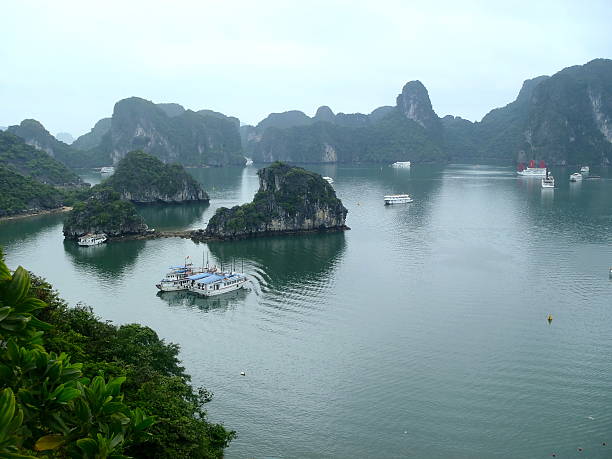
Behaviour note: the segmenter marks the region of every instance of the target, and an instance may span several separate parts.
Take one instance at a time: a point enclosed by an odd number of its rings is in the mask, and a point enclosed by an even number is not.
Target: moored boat
[[[411,162],[409,161],[397,161],[391,165],[391,167],[398,168],[410,168],[411,166]]]
[[[103,233],[95,234],[88,233],[78,238],[77,242],[79,246],[92,246],[101,244],[107,241],[107,235]]]
[[[106,175],[110,175],[114,173],[115,171],[114,167],[112,166],[108,166],[104,167],[101,167],[100,172],[101,174]]]
[[[192,276],[192,280],[190,280],[189,291],[207,297],[219,295],[240,289],[246,284],[247,280],[246,276],[244,274],[236,273],[205,273],[196,276]]]
[[[547,170],[546,172],[546,176],[541,180],[541,184],[542,188],[547,189],[553,189],[555,185],[554,184],[554,178],[551,174],[550,176]]]
[[[583,177],[581,173],[574,173],[572,174],[571,174],[569,179],[571,183],[572,182],[575,182],[582,181]]]
[[[213,273],[217,271],[217,267],[211,267],[207,266],[201,267],[194,267],[192,263],[188,263],[186,260],[184,265],[178,266],[171,266],[165,276],[156,286],[160,290],[165,292],[170,291],[174,291],[187,290],[190,278],[190,277],[204,273]]]
[[[591,171],[590,170],[589,166],[582,166],[580,169],[580,173],[587,174]]]
[[[330,184],[333,184],[334,182],[333,178],[326,176],[321,177]]]
[[[413,202],[413,200],[410,195],[406,194],[400,194],[396,195],[388,195],[384,196],[384,204],[387,205],[400,204],[405,203],[409,203]]]

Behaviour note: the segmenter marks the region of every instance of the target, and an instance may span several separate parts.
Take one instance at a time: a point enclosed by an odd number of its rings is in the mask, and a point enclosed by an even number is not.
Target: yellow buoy
[[[554,319],[553,318],[552,314],[549,314],[547,318],[548,322],[550,322]]]

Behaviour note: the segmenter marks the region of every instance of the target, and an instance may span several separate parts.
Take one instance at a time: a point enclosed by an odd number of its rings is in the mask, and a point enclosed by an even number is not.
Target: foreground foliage
[[[161,341],[153,330],[134,324],[118,327],[98,320],[87,307],[69,308],[45,281],[28,274],[21,266],[12,275],[0,257],[0,387],[0,457],[30,457],[50,454],[55,457],[105,458],[110,457],[181,457],[218,458],[234,436],[220,425],[207,423],[203,406],[212,396],[203,389],[195,390],[188,384],[189,379],[178,361],[178,347]]]

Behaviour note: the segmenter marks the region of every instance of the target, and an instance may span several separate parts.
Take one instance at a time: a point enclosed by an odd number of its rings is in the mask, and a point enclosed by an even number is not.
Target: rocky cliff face
[[[89,133],[87,133],[79,137],[73,142],[72,146],[80,150],[89,150],[94,148],[98,146],[101,142],[105,134],[110,130],[111,124],[111,118],[103,118],[96,123]]]
[[[84,202],[75,204],[73,210],[69,212],[64,222],[63,232],[66,239],[75,239],[87,233],[105,233],[109,236],[114,237],[137,234],[146,234],[148,229],[142,217],[136,213],[134,205],[130,202],[121,200],[119,194],[107,188],[99,188],[91,197]]]
[[[121,198],[137,203],[152,203],[156,202],[177,203],[189,201],[208,201],[209,197],[200,184],[190,175],[186,172],[183,166],[176,164],[169,165],[165,164],[158,159],[141,151],[135,151],[127,154],[118,164],[114,174],[101,185],[111,188],[120,194]]]
[[[420,81],[416,80],[407,83],[403,88],[401,94],[397,96],[396,103],[397,107],[402,114],[408,119],[413,120],[426,129],[436,131],[440,130],[440,122],[438,117],[434,111],[426,88]]]
[[[48,132],[40,122],[32,119],[27,119],[22,121],[19,125],[9,127],[8,131],[24,139],[26,143],[46,153],[70,168],[95,167],[105,165],[109,161],[107,157],[94,151],[86,152],[79,150],[77,146],[67,144],[57,139]]]
[[[109,131],[105,135],[97,148],[109,154],[116,165],[129,151],[140,149],[166,162],[176,162],[190,166],[244,164],[240,136],[236,119],[217,114],[187,110],[181,111],[182,107],[177,104],[164,104],[158,105],[143,99],[134,97],[116,102]]]
[[[339,230],[346,229],[345,225],[347,210],[336,196],[332,187],[319,175],[301,168],[289,166],[283,163],[276,163],[258,171],[260,187],[252,202],[232,209],[220,208],[211,219],[204,234],[208,237],[224,239],[256,236],[264,234],[272,234],[293,232]]]
[[[25,119],[18,125],[10,126],[7,131],[24,139],[26,143],[42,151],[53,157],[61,157],[66,155],[70,151],[70,147],[66,144],[58,140],[47,131],[39,121],[32,119]]]
[[[582,66],[569,67],[537,85],[534,89],[530,101],[526,124],[523,134],[527,153],[557,164],[578,164],[584,162],[591,164],[609,164],[612,160],[612,137],[609,130],[612,125],[612,60],[597,59]]]

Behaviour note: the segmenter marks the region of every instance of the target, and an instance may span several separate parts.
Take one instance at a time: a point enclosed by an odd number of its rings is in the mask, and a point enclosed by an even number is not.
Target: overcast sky
[[[18,124],[23,118],[38,118],[50,132],[66,131],[76,136],[87,132],[99,118],[111,116],[115,101],[134,95],[158,102],[176,102],[194,110],[208,108],[239,117],[244,124],[256,123],[270,113],[296,109],[312,115],[319,105],[329,105],[334,112],[369,112],[380,105],[392,105],[405,82],[418,79],[425,83],[437,115],[451,114],[478,121],[491,109],[514,100],[523,80],[601,57],[612,58],[612,4],[611,0],[497,2],[459,1],[282,1],[77,1],[7,1],[1,6],[0,49],[0,125]]]

